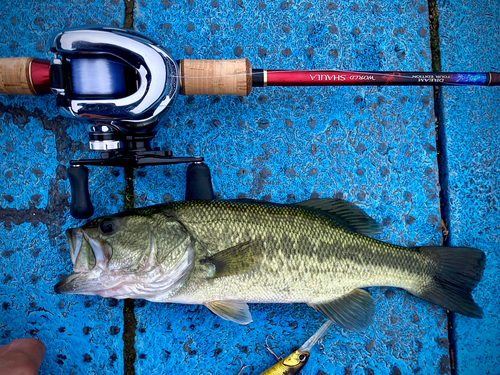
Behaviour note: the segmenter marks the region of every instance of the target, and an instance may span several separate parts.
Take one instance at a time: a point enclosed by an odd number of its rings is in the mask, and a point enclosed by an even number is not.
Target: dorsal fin
[[[381,231],[382,226],[369,216],[361,209],[352,203],[340,199],[330,198],[321,198],[317,199],[312,199],[297,203],[295,205],[306,207],[327,213],[339,219],[346,224],[352,229],[358,233],[368,236],[372,236],[377,234]]]

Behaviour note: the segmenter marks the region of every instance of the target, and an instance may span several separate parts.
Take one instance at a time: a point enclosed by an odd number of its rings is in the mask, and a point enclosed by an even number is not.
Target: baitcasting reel
[[[171,109],[179,90],[177,64],[167,52],[153,41],[130,30],[105,27],[89,27],[66,30],[56,35],[51,50],[55,55],[50,64],[50,81],[61,115],[66,117],[97,122],[90,129],[90,148],[99,151],[106,151],[127,148],[130,141],[151,140],[154,136],[159,119]]]
[[[170,111],[178,93],[178,66],[169,53],[153,41],[129,30],[106,27],[88,27],[67,30],[58,34],[54,40],[51,50],[55,55],[50,64],[50,87],[56,98],[59,111],[63,116],[92,122],[89,133],[90,149],[101,152],[101,159],[71,160],[68,175],[72,189],[71,216],[81,219],[90,217],[94,211],[88,191],[88,165],[98,166],[139,167],[147,165],[194,163],[188,169],[186,199],[213,199],[213,193],[209,170],[201,157],[174,157],[170,151],[152,150],[151,141],[156,133],[160,118]]]

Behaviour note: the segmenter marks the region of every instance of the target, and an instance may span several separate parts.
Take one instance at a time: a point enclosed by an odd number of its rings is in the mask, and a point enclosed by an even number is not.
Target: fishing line
[[[327,320],[318,330],[318,331],[309,338],[298,350],[301,351],[306,351],[310,352],[311,350],[318,341],[323,338],[334,324],[335,323],[331,320]]]
[[[107,58],[82,57],[71,59],[71,75],[74,95],[103,95],[107,96],[114,95],[123,96],[126,92],[126,83],[125,64],[121,62]]]

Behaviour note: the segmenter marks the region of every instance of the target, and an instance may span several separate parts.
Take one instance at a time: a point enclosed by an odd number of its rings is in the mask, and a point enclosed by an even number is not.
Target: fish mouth
[[[89,280],[84,278],[87,275],[74,273],[67,276],[54,286],[54,291],[58,294],[95,294],[94,283],[90,283]]]
[[[69,249],[74,272],[63,279],[54,286],[55,292],[59,294],[95,294],[96,289],[102,288],[98,279],[100,275],[106,268],[112,252],[111,246],[105,241],[91,237],[82,228],[75,228],[66,230],[66,235],[69,246]]]
[[[143,298],[153,301],[167,299],[180,288],[194,267],[195,252],[190,237],[187,236],[181,246],[186,245],[185,251],[180,258],[173,264],[166,266],[156,261],[157,253],[157,246],[152,231],[151,233],[148,259],[138,268],[136,264],[118,267],[116,263],[108,263],[111,259],[113,249],[108,242],[92,236],[92,233],[79,228],[66,230],[74,272],[65,277],[54,286],[55,292],[59,294],[74,294],[97,295],[104,297],[110,297],[118,299],[129,298]],[[121,248],[117,247],[117,256]]]

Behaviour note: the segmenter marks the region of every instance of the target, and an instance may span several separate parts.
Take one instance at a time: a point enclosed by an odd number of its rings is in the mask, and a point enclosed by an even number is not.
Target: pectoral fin
[[[369,293],[360,289],[354,289],[354,290],[334,300],[318,303],[310,303],[309,305],[321,313],[327,318],[333,321],[343,328],[353,331],[365,331],[372,322],[375,310],[375,304],[373,299]]]
[[[206,307],[212,312],[222,318],[242,325],[247,325],[253,321],[250,313],[248,304],[241,302],[219,301],[213,301],[205,304]]]
[[[222,251],[212,256],[205,258],[200,261],[202,263],[209,263],[215,266],[215,272],[209,276],[212,278],[237,275],[250,271],[260,264],[263,257],[262,246],[262,241],[258,240],[252,240],[237,245]]]

